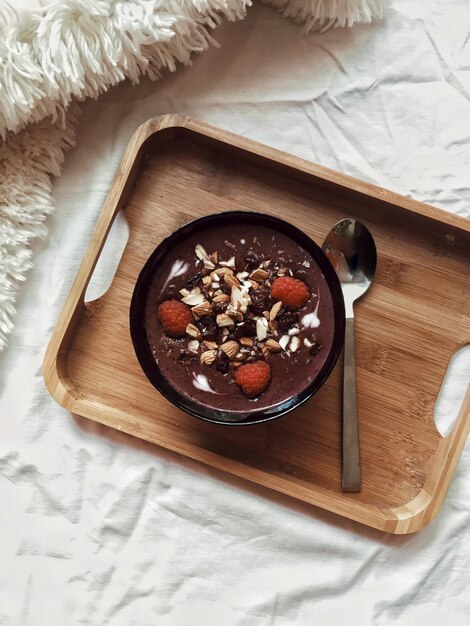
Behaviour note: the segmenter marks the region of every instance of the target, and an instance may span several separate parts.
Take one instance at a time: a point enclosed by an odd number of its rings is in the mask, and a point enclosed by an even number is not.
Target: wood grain
[[[448,362],[455,350],[470,340],[470,286],[469,282],[470,226],[466,220],[180,115],[169,115],[149,120],[136,131],[127,149],[85,255],[51,339],[44,362],[44,378],[51,395],[67,409],[285,494],[393,534],[415,532],[431,521],[440,508],[470,428],[470,389],[466,396],[454,428],[445,439],[440,436],[434,424],[434,408]],[[135,281],[146,260],[161,239],[194,217],[238,208],[275,214],[296,224],[320,244],[333,223],[347,215],[363,220],[376,239],[379,254],[376,281],[368,294],[356,306],[357,380],[363,488],[360,494],[342,494],[340,480],[341,362],[317,395],[293,413],[267,424],[236,428],[205,423],[174,408],[150,385],[139,366],[132,347],[128,324],[129,305]],[[129,240],[110,289],[99,299],[85,305],[83,296],[116,213],[124,207],[130,230]]]

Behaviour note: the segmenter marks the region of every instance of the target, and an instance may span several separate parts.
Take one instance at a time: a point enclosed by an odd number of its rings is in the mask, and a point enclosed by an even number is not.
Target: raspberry
[[[162,324],[164,330],[166,334],[172,337],[181,337],[185,335],[187,325],[192,322],[193,318],[190,308],[185,304],[177,300],[166,300],[159,305],[158,310],[158,316]]]
[[[253,398],[262,392],[268,385],[271,379],[271,369],[268,363],[264,361],[257,361],[255,362],[240,366],[236,371],[235,376],[237,384],[241,386],[242,390],[249,398]]]
[[[272,285],[271,294],[274,299],[281,300],[286,307],[291,310],[296,310],[303,306],[308,300],[311,294],[306,284],[300,280],[292,277],[284,276],[276,279]]]

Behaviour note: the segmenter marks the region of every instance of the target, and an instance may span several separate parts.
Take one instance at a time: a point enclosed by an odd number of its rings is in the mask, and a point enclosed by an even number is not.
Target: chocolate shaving
[[[202,273],[203,272],[199,271],[186,281],[186,284],[192,286],[196,285],[196,284],[202,277]]]
[[[246,255],[244,260],[248,265],[250,267],[255,267],[259,266],[260,261],[260,257],[259,256],[253,249],[249,249]]]
[[[189,362],[198,358],[198,354],[195,352],[188,350],[181,350],[181,351],[178,357],[178,360],[184,362]]]
[[[309,350],[309,354],[313,356],[317,355],[320,352],[321,348],[321,344],[319,343],[315,343],[315,344],[311,346]]]

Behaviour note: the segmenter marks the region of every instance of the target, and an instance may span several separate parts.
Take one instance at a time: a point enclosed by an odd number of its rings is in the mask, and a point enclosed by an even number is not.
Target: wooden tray
[[[455,350],[470,340],[469,297],[470,224],[466,220],[183,116],[169,115],[150,120],[137,129],[128,147],[47,350],[43,374],[52,397],[69,410],[288,495],[393,534],[415,532],[431,521],[440,508],[470,428],[470,391],[467,395],[451,433],[443,439],[434,425],[434,406],[449,362]],[[128,327],[129,303],[139,271],[161,239],[189,220],[209,213],[243,208],[269,213],[291,220],[320,244],[334,222],[347,215],[362,219],[376,238],[379,257],[376,283],[356,307],[357,377],[363,483],[361,494],[343,494],[340,483],[341,362],[318,394],[295,412],[265,425],[231,427],[208,424],[177,410],[150,385],[134,355]],[[85,305],[84,294],[115,215],[123,207],[130,227],[130,238],[109,291],[99,299]]]

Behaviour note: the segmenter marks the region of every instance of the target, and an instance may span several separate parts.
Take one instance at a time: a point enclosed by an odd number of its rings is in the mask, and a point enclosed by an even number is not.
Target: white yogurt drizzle
[[[319,297],[317,303],[315,310],[312,312],[307,314],[301,319],[301,323],[304,327],[309,328],[316,328],[320,326],[320,320],[318,316]]]
[[[173,264],[172,269],[171,267],[170,273],[162,287],[161,292],[165,289],[167,285],[172,279],[185,273],[189,268],[189,264],[179,259],[177,259]]]
[[[218,395],[220,395],[211,388],[207,378],[205,375],[201,374],[195,375],[197,374],[193,373],[194,380],[192,382],[194,387],[200,390]]]

